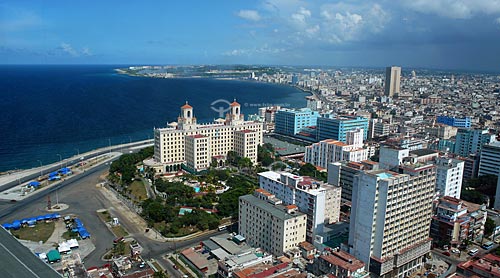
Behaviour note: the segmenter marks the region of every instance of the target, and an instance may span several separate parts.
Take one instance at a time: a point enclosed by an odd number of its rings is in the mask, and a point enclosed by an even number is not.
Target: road
[[[124,215],[128,211],[113,210],[108,199],[102,193],[101,189],[95,186],[101,181],[100,176],[107,171],[109,166],[103,164],[92,169],[73,178],[62,182],[54,188],[43,191],[38,194],[15,203],[5,202],[0,202],[0,223],[9,222],[15,219],[20,219],[46,213],[46,209],[47,201],[46,196],[50,194],[52,203],[55,204],[56,200],[55,195],[57,190],[59,202],[69,205],[68,209],[60,212],[63,214],[74,214],[78,216],[92,236],[90,240],[94,243],[96,249],[84,259],[86,267],[97,266],[102,266],[105,262],[100,259],[112,246],[114,236],[108,229],[104,223],[98,218],[96,210],[103,209],[107,209],[113,212],[120,220],[121,224],[139,243],[144,248],[143,257],[146,259],[155,258],[173,277],[181,277],[180,273],[172,267],[170,263],[162,258],[166,254],[181,250],[189,246],[195,245],[201,241],[205,240],[214,235],[225,233],[216,231],[200,237],[181,242],[160,242],[147,238],[144,234],[145,231],[139,229],[132,223],[130,223]]]

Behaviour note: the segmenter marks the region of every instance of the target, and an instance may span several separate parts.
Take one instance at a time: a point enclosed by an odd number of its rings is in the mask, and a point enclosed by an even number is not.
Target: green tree
[[[494,220],[488,217],[486,220],[485,225],[484,232],[486,236],[490,236],[493,232],[496,226]]]
[[[244,157],[240,159],[239,159],[238,163],[238,167],[243,168],[248,168],[252,167],[252,163],[253,164],[249,157]]]
[[[309,163],[305,163],[307,164],[302,165],[299,170],[299,174],[302,176],[310,176],[314,177],[314,176],[316,172],[316,167],[313,165]]]

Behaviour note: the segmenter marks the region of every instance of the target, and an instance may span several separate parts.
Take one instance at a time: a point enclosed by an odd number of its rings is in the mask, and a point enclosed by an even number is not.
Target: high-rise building
[[[460,199],[464,167],[465,162],[461,160],[442,157],[436,159],[435,165],[437,166],[436,173],[436,190],[439,196],[448,196]]]
[[[477,154],[482,150],[483,145],[487,144],[494,140],[494,135],[490,134],[487,129],[482,130],[480,129],[471,129],[459,128],[457,131],[454,152],[455,153],[463,157],[467,157],[471,154]]]
[[[386,69],[385,90],[385,95],[391,97],[395,96],[393,95],[395,94],[399,94],[400,92],[400,83],[401,71],[401,67],[391,66],[393,67],[387,67]]]
[[[329,163],[340,161],[352,161],[359,162],[368,158],[368,149],[363,148],[363,129],[348,131],[346,141],[349,143],[345,143],[332,139],[328,140],[324,140],[306,147],[305,152],[304,161],[323,168],[326,168]]]
[[[169,123],[167,128],[158,128],[154,130],[154,156],[153,160],[145,162],[146,166],[154,168],[156,172],[170,172],[180,169],[182,165],[195,172],[207,169],[211,162],[213,157],[225,157],[229,151],[235,151],[239,155],[243,157],[248,157],[253,163],[257,163],[257,146],[263,143],[263,124],[259,122],[249,121],[244,121],[244,117],[240,110],[240,105],[235,100],[230,106],[225,119],[218,119],[215,123],[203,124],[198,124],[193,113],[193,107],[186,103],[181,108],[181,114],[178,118],[178,122]]]
[[[488,144],[483,145],[482,149],[480,153],[479,168],[478,176],[481,176],[489,174],[499,176],[500,172],[500,141],[493,141]]]
[[[306,240],[311,243],[316,240],[316,236],[322,236],[324,225],[339,221],[340,213],[341,191],[340,187],[327,184],[306,176],[299,176],[286,172],[280,172],[269,171],[259,173],[259,187],[273,194],[285,204],[289,205],[293,204],[297,206],[299,210],[307,215]]]
[[[363,117],[355,116],[339,116],[334,118],[325,117],[321,117],[317,119],[317,124],[316,128],[317,136],[316,136],[318,141],[329,139],[337,140],[346,143],[347,141],[347,132],[350,131],[361,129],[363,130],[363,140],[367,140],[368,128],[368,119]]]
[[[354,176],[366,170],[375,170],[379,169],[379,163],[367,160],[366,161],[356,162],[346,162],[346,161],[331,163],[328,164],[328,178],[327,183],[335,186],[339,186],[342,188],[341,197],[343,201],[352,202],[352,190],[353,186]]]
[[[300,132],[302,128],[313,126],[316,126],[318,117],[320,117],[319,112],[310,110],[309,108],[303,108],[299,109],[281,109],[276,112],[275,117],[275,132],[280,134],[292,136]]]
[[[432,203],[435,187],[435,166],[431,164],[414,163],[416,164],[404,164],[398,167],[397,172],[386,170],[375,170],[362,172],[354,177],[349,236],[348,244],[350,253],[365,263],[376,277],[407,277],[411,273],[422,266],[424,256],[430,251],[431,243],[429,236],[430,225],[432,214]]]
[[[253,195],[244,195],[239,198],[239,233],[244,237],[249,244],[255,247],[260,247],[266,251],[276,256],[282,256],[287,250],[298,248],[299,243],[306,241],[306,228],[307,216],[299,211],[297,205],[290,205],[286,206],[282,205],[282,201],[278,199],[272,194],[262,189],[257,189]]]

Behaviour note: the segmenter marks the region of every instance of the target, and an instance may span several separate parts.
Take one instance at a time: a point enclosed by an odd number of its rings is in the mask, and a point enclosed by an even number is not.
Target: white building
[[[338,221],[340,216],[341,188],[337,186],[333,186],[313,179],[309,177],[303,177],[284,172],[280,172],[268,171],[259,173],[259,187],[274,195],[288,205],[293,204],[297,205],[300,211],[307,214],[307,231],[306,240],[312,243],[316,240],[322,240],[323,230],[325,223],[330,224]]]
[[[346,143],[331,139],[324,140],[306,147],[304,161],[323,168],[327,168],[328,164],[339,161],[352,161],[357,162],[365,160],[368,158],[369,150],[363,147],[363,129],[354,130],[346,132]]]
[[[289,250],[298,248],[299,243],[306,241],[306,228],[307,216],[299,211],[296,205],[283,206],[282,201],[263,189],[257,189],[253,195],[247,195],[239,197],[239,234],[243,236],[249,244],[255,247],[260,247],[266,251],[276,256],[280,256]]]
[[[190,170],[199,171],[207,169],[211,162],[213,157],[225,157],[229,151],[234,151],[239,155],[243,157],[248,157],[253,163],[257,163],[257,146],[262,143],[263,124],[258,122],[250,121],[244,121],[244,115],[240,113],[240,105],[236,101],[230,104],[230,110],[225,119],[218,119],[215,123],[205,124],[197,124],[196,119],[193,113],[193,107],[186,103],[181,109],[181,114],[178,118],[177,122],[170,123],[168,127],[155,129],[154,157],[153,161],[145,161],[146,165],[154,168],[158,172],[170,172],[180,169],[182,164],[186,165]]]
[[[437,158],[435,163],[437,167],[436,172],[436,192],[441,196],[450,196],[460,200],[460,198],[464,166],[465,162],[461,160],[454,159],[442,157]]]
[[[398,147],[397,147],[390,145],[381,145],[380,147],[379,162],[380,168],[387,169],[391,169],[395,167],[397,167],[402,164],[404,158],[408,157],[409,155],[409,149]]]
[[[424,165],[419,163],[404,165],[399,168],[399,173],[386,170],[374,170],[364,172],[354,177],[349,236],[348,244],[350,253],[365,263],[376,277],[406,277],[423,264],[423,257],[430,251],[431,241],[429,237],[430,225],[432,214],[432,203],[434,194],[436,169],[434,165]]]

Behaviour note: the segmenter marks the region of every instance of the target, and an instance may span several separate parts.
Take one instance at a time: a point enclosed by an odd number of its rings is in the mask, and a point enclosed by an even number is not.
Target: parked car
[[[450,252],[446,251],[442,253],[442,254],[446,256],[450,256],[451,255]]]
[[[457,249],[452,249],[451,252],[455,254],[457,254],[461,252]]]
[[[500,237],[496,239],[495,238],[494,243],[499,244],[500,244]]]
[[[473,256],[478,253],[479,250],[476,248],[472,248],[474,249],[469,250],[468,254],[471,256]]]

